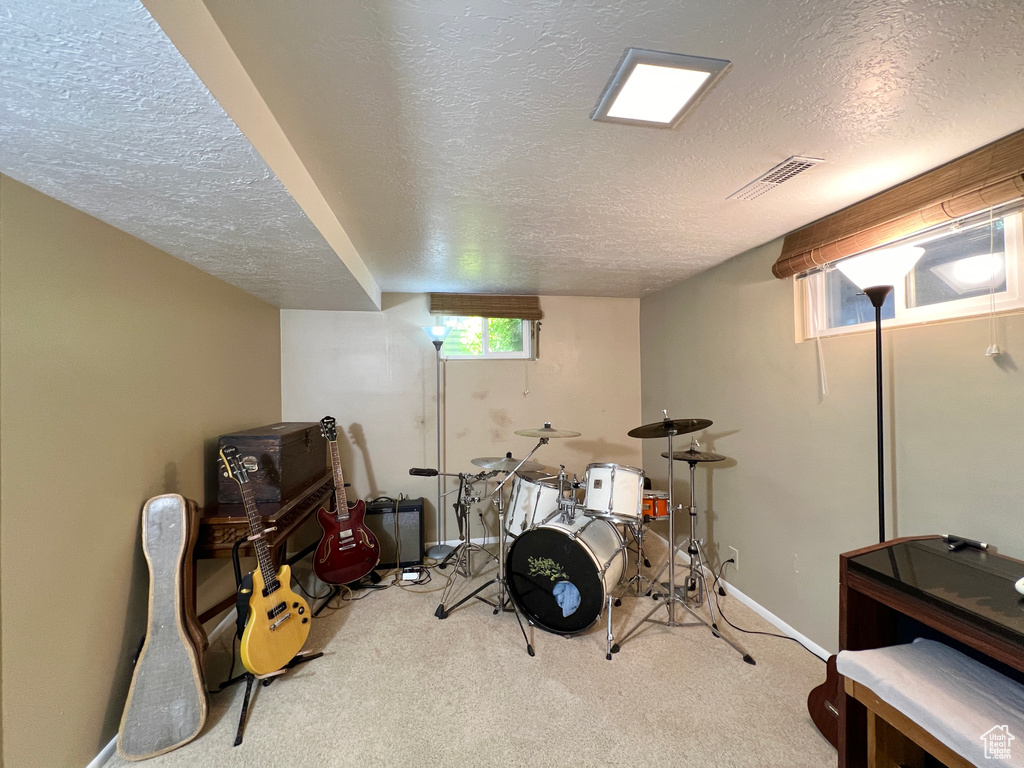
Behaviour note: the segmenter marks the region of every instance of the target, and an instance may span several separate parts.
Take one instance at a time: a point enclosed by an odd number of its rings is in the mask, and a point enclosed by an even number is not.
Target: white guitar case
[[[167,752],[188,742],[201,732],[207,713],[207,699],[202,670],[202,656],[208,643],[191,607],[191,561],[198,525],[197,504],[175,493],[153,497],[145,505],[142,515],[142,540],[150,575],[148,623],[145,640],[135,667],[118,734],[117,753],[126,760],[142,760]]]

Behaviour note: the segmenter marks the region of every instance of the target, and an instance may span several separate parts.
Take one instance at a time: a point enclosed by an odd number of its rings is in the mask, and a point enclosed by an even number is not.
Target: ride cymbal
[[[678,461],[687,461],[692,463],[701,462],[712,462],[724,460],[725,456],[709,452],[702,452],[691,449],[686,450],[681,450],[673,451],[672,459]],[[662,458],[668,458],[670,454],[666,451],[661,453]]]
[[[664,420],[634,428],[627,433],[629,437],[642,438],[660,438],[702,430],[712,425],[713,421],[705,419],[678,419],[674,420],[664,419]]]
[[[516,435],[539,438],[566,438],[577,437],[582,434],[574,431],[560,430],[552,429],[550,422],[546,422],[543,428],[539,429],[535,429],[519,430],[515,431]]]
[[[518,468],[520,472],[536,472],[544,469],[544,465],[533,462],[527,461],[519,467],[521,460],[508,456],[503,457],[481,457],[472,459],[472,464],[481,467],[485,469],[506,472],[510,472]]]

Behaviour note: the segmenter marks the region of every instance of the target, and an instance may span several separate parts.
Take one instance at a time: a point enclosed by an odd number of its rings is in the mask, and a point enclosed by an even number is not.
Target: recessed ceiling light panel
[[[606,87],[591,117],[596,120],[669,128],[675,127],[725,72],[730,65],[729,61],[631,48],[626,52],[615,73]]]

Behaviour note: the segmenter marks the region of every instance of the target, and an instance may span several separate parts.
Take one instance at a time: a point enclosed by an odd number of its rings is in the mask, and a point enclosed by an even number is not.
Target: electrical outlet
[[[737,549],[729,545],[728,549],[733,562],[734,568],[737,572],[740,570],[739,559],[739,554]]]

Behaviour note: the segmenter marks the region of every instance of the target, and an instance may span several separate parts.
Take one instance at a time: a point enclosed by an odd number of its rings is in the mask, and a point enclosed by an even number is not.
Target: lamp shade
[[[432,342],[439,342],[443,343],[451,331],[450,327],[443,325],[436,325],[434,326],[424,326],[423,329]]]
[[[924,248],[917,246],[901,246],[871,251],[837,262],[837,268],[861,290],[877,286],[894,286],[904,279],[924,253]]]

